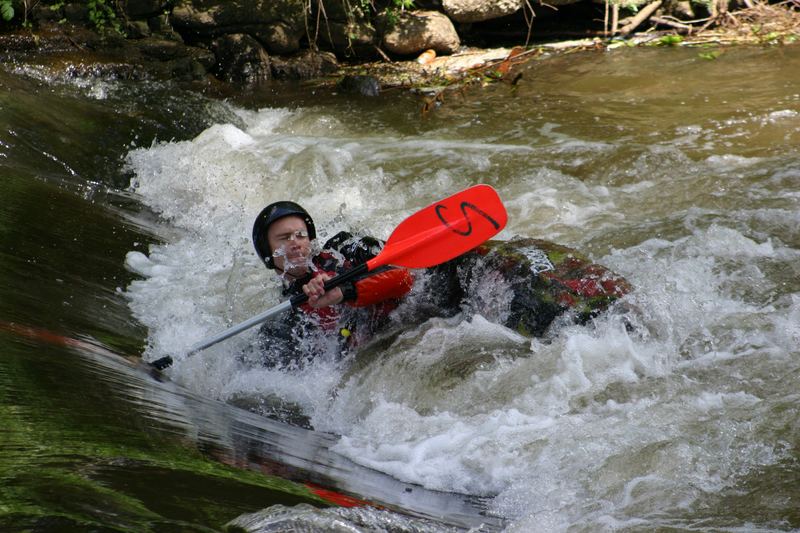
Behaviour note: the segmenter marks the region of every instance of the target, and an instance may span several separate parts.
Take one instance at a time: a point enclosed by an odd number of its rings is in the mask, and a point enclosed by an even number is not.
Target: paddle
[[[471,187],[433,204],[410,216],[397,226],[378,255],[364,263],[327,281],[324,286],[326,291],[382,266],[391,265],[409,268],[426,268],[440,264],[456,257],[476,247],[501,231],[507,222],[507,213],[496,191],[490,186],[482,184]],[[267,320],[272,317],[290,309],[298,307],[308,300],[307,294],[299,294],[286,301],[222,332],[197,343],[188,350],[187,357]],[[160,371],[174,363],[169,355],[150,363]]]

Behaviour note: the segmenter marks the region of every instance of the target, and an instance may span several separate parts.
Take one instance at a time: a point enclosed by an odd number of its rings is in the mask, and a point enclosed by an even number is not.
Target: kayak
[[[543,336],[558,317],[574,323],[585,323],[595,317],[633,289],[625,278],[603,266],[595,263],[575,249],[544,240],[531,238],[516,238],[509,241],[488,241],[468,253],[429,270],[433,281],[428,301],[441,311],[449,311],[453,314],[464,311],[482,314],[486,318],[527,336]]]
[[[529,337],[541,337],[555,332],[554,324],[585,323],[602,313],[631,290],[631,286],[623,277],[592,261],[576,250],[544,240],[529,238],[518,238],[508,241],[490,240],[452,260],[414,273],[414,287],[393,314],[376,316],[369,308],[350,308],[344,305],[339,321],[341,337],[322,330],[304,313],[291,313],[262,325],[259,336],[260,354],[258,364],[290,370],[303,367],[324,353],[339,359],[414,327],[434,318],[449,318],[458,314],[477,315]],[[285,420],[285,409],[271,405],[266,411]],[[265,414],[264,406],[259,406],[258,412]]]

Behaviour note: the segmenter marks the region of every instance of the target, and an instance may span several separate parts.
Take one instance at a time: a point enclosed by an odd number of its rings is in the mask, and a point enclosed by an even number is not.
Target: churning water
[[[574,246],[627,278],[636,289],[628,296],[630,331],[618,315],[601,317],[587,326],[564,326],[545,340],[521,337],[476,314],[430,320],[343,364],[322,356],[311,367],[292,373],[248,367],[236,357],[252,348],[253,331],[175,365],[171,376],[194,391],[224,400],[241,395],[274,395],[301,406],[316,429],[341,435],[333,450],[361,464],[430,489],[491,496],[492,511],[510,519],[510,530],[529,531],[674,528],[728,530],[769,530],[800,526],[797,389],[800,382],[800,155],[799,50],[733,50],[711,63],[692,51],[658,51],[551,59],[529,65],[516,92],[500,85],[449,98],[431,117],[419,119],[414,101],[234,107],[236,120],[213,125],[195,138],[133,150],[127,155],[135,193],[177,231],[165,244],[128,254],[127,265],[144,277],[126,289],[136,317],[149,328],[148,358],[179,352],[194,342],[279,302],[277,285],[250,250],[249,231],[256,213],[269,202],[291,198],[310,209],[325,237],[345,228],[386,238],[396,223],[429,203],[478,182],[496,186],[509,211],[509,225],[499,238],[526,235]]]
[[[502,84],[450,94],[430,116],[421,117],[416,97],[386,94],[377,99],[353,100],[330,94],[269,94],[212,106],[202,133],[128,149],[123,164],[132,198],[160,217],[136,223],[160,239],[156,245],[129,247],[124,264],[137,277],[120,291],[136,319],[147,328],[146,361],[169,354],[176,358],[169,377],[196,395],[231,402],[276,398],[307,418],[317,432],[330,434],[330,451],[360,465],[426,489],[485,496],[490,514],[505,518],[508,531],[690,530],[771,531],[800,528],[799,399],[800,355],[800,48],[730,49],[711,62],[690,49],[632,50],[544,58],[523,67],[523,79],[514,89]],[[509,224],[499,237],[530,236],[571,246],[627,278],[634,288],[623,309],[582,326],[561,325],[543,339],[525,337],[493,323],[491,313],[438,318],[407,328],[342,362],[323,353],[308,367],[290,372],[256,366],[255,330],[244,333],[191,357],[180,356],[190,345],[279,303],[279,282],[260,264],[249,238],[254,217],[268,202],[295,199],[314,215],[321,241],[343,229],[386,238],[401,220],[432,202],[479,182],[495,186],[509,211]],[[302,506],[243,521],[267,531],[282,515],[323,530],[344,520],[356,528],[417,528],[343,512],[322,516]],[[495,288],[486,283],[484,300],[498,297]]]

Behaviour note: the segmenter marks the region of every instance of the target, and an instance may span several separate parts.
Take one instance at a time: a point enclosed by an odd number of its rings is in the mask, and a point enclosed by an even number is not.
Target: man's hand
[[[331,278],[328,274],[321,273],[303,286],[303,291],[308,297],[308,303],[311,307],[320,308],[338,304],[342,302],[343,298],[343,293],[339,287],[335,287],[326,293],[324,289],[324,283]]]

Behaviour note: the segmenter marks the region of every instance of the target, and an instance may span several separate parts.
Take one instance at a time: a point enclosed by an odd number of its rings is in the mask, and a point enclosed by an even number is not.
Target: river
[[[433,112],[423,116],[419,96],[392,90],[370,100],[302,86],[277,85],[221,102],[166,84],[80,78],[66,69],[6,61],[0,69],[0,527],[12,531],[221,531],[232,519],[252,530],[443,531],[464,528],[515,531],[786,531],[800,529],[800,348],[800,47],[728,48],[712,60],[698,48],[645,48],[546,56],[527,63],[516,86],[498,83],[449,94]],[[344,229],[386,238],[400,221],[432,202],[479,182],[497,188],[510,217],[499,239],[530,235],[574,247],[628,279],[633,287],[622,312],[603,314],[587,325],[561,325],[543,339],[529,339],[470,312],[417,324],[345,361],[323,356],[301,370],[289,372],[253,365],[258,356],[252,330],[189,357],[181,355],[194,343],[279,303],[279,286],[254,255],[249,237],[254,217],[267,202],[291,198],[311,210],[322,238]],[[149,372],[143,363],[170,354],[177,362],[162,375]]]

